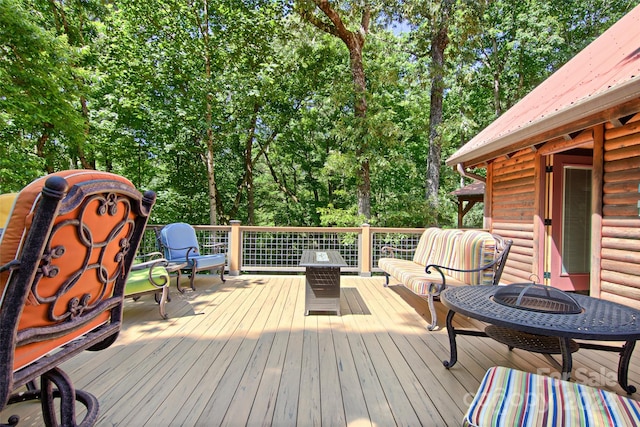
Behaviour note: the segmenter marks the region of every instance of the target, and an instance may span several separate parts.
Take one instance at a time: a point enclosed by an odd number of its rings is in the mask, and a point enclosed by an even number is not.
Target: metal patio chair
[[[190,287],[195,290],[194,282],[195,274],[200,271],[208,271],[219,270],[221,279],[224,283],[224,269],[226,261],[226,257],[224,253],[220,252],[209,254],[201,254],[199,245],[195,230],[191,225],[184,223],[174,223],[164,226],[160,231],[160,243],[166,259],[170,262],[175,263],[186,263],[185,270],[190,271]],[[226,246],[222,243],[218,243],[205,246],[215,251],[220,251]],[[184,292],[179,283],[177,285],[179,291]]]
[[[148,294],[153,294],[156,302],[159,306],[160,316],[164,319],[168,318],[166,311],[166,303],[170,301],[169,289],[170,279],[167,269],[168,261],[162,257],[161,252],[152,252],[152,253],[140,255],[138,258],[142,261],[132,266],[126,282],[125,291],[125,298],[132,298],[135,302],[142,296]]]
[[[48,426],[76,426],[76,400],[85,406],[86,411],[80,425],[93,426],[98,418],[99,403],[89,392],[75,389],[69,376],[60,368],[61,364],[85,350],[96,351],[107,348],[115,341],[121,328],[125,281],[134,259],[155,199],[153,191],[141,195],[127,179],[110,173],[77,170],[57,173],[38,179],[22,190],[18,196],[0,243],[0,291],[2,295],[0,304],[0,411],[14,403],[30,400],[40,400],[44,423]],[[16,425],[20,419],[13,414],[8,421],[8,425]]]

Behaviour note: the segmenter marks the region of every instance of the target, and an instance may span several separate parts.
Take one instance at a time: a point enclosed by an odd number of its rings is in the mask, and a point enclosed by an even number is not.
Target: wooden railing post
[[[241,226],[241,221],[237,220],[230,220],[231,228],[229,240],[230,244],[229,251],[229,276],[239,276],[242,263],[242,251]]]
[[[372,236],[371,229],[370,225],[365,223],[361,227],[361,231],[359,241],[359,262],[360,270],[359,275],[362,277],[371,277],[372,243]]]

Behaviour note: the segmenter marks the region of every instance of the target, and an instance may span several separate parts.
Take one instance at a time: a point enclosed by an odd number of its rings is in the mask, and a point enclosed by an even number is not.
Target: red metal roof
[[[543,134],[547,140],[565,134],[567,125],[577,121],[575,131],[607,121],[604,112],[612,107],[640,98],[640,6],[637,6],[608,30],[516,104],[447,159],[447,165],[470,164],[479,159],[489,159],[492,154],[508,148],[518,149],[519,142],[529,140]],[[554,136],[553,131],[560,128],[558,134]]]

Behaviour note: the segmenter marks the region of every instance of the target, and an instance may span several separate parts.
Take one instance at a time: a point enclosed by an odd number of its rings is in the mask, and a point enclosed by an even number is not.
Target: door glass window
[[[564,167],[563,221],[562,236],[562,274],[590,273],[591,246],[591,169],[576,167]]]

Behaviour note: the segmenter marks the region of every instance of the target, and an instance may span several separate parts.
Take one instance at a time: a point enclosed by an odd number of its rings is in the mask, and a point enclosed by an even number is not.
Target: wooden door
[[[588,291],[590,282],[591,242],[592,158],[583,156],[559,155],[553,155],[552,184],[547,187],[552,193],[549,199],[551,203],[551,221],[547,223],[548,236],[547,264],[550,268],[550,272],[545,274],[549,284],[562,290],[579,291]]]

